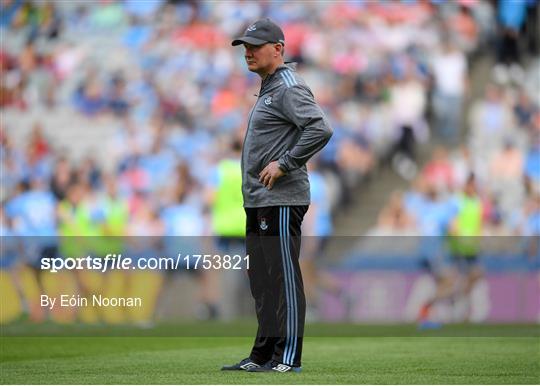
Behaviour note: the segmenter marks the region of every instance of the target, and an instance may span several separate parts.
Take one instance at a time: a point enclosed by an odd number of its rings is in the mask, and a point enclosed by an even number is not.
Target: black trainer
[[[238,363],[231,365],[226,365],[221,368],[222,371],[249,371],[252,369],[261,367],[260,365],[256,363],[248,357],[242,360]]]
[[[291,366],[283,364],[274,360],[268,362],[262,366],[254,367],[247,370],[247,371],[252,372],[282,372],[280,373],[289,372],[301,372],[302,368],[298,366]]]

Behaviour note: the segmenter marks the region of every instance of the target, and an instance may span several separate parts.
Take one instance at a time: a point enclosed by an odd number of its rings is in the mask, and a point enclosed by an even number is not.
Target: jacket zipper
[[[267,79],[262,81],[261,83],[260,90],[257,96],[257,99],[250,113],[246,130],[246,133],[244,138],[244,142],[242,148],[242,152],[241,156],[242,162],[242,175],[244,171],[244,159],[245,145],[247,137],[248,136],[251,122],[252,116],[256,108],[258,102],[260,98],[263,94],[263,90],[265,83],[271,82],[270,81],[278,71],[279,70],[278,68],[275,72],[270,75]]]
[[[245,146],[247,138],[249,133],[252,116],[256,108],[258,102],[260,98],[260,96],[258,96],[256,101],[250,113],[247,126],[243,144],[241,158],[242,160],[241,164],[242,174],[244,174],[244,162]]]

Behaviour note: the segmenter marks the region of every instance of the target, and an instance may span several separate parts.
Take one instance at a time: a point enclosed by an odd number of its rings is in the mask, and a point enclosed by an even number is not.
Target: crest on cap
[[[285,38],[283,32],[280,27],[268,18],[264,18],[254,22],[245,30],[244,35],[233,40],[231,44],[235,46],[242,44],[248,44],[258,46],[267,43],[279,43],[284,44],[284,40]]]

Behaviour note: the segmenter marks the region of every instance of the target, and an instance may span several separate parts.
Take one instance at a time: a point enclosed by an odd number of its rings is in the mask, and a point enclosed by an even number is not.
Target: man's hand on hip
[[[278,161],[272,161],[263,169],[259,175],[259,181],[266,187],[270,190],[273,186],[276,180],[281,177],[285,174],[279,166]]]

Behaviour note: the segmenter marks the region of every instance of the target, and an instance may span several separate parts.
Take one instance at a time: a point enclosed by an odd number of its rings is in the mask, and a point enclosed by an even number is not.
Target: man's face
[[[247,65],[249,70],[257,73],[266,72],[268,68],[270,68],[273,62],[277,57],[276,53],[279,53],[279,44],[269,43],[257,46],[246,43],[244,43],[245,53],[245,57]]]

